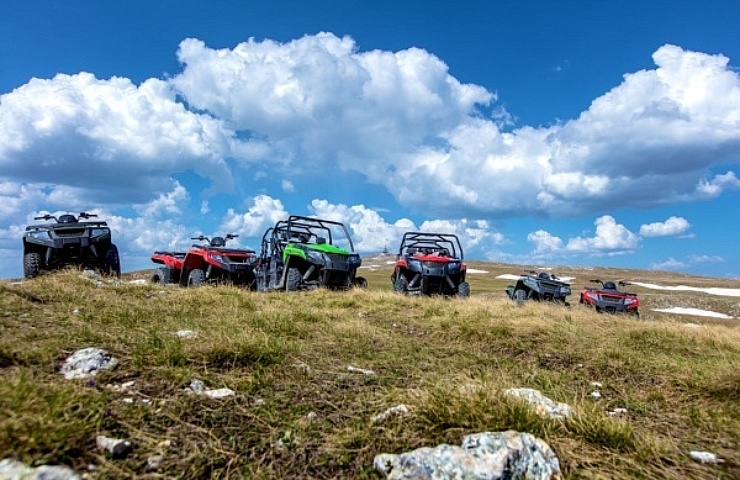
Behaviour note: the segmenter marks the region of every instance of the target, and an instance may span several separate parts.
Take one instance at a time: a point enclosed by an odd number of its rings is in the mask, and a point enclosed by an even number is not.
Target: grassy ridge
[[[596,314],[584,308],[531,303],[519,309],[500,295],[503,282],[490,276],[472,277],[474,295],[469,300],[401,297],[390,293],[389,271],[368,272],[370,291],[256,294],[230,287],[187,289],[123,284],[98,286],[71,270],[16,284],[2,283],[0,296],[0,458],[14,456],[28,463],[66,464],[83,473],[91,463],[98,468],[90,474],[96,478],[379,478],[371,469],[374,455],[448,442],[458,444],[466,433],[512,429],[531,432],[551,443],[568,478],[736,478],[740,461],[740,328],[733,322],[706,322],[702,328],[689,328],[667,315],[640,320]],[[120,360],[115,370],[100,373],[93,382],[67,381],[57,372],[63,359],[77,349],[89,346],[104,348]],[[500,393],[508,387],[531,387],[574,408],[575,416],[564,422],[544,419]],[[124,460],[109,459],[94,448],[96,434],[128,438],[136,447]],[[193,377],[203,380],[209,388],[231,387],[235,397],[217,400],[183,393]],[[726,460],[722,465],[701,465],[688,459],[688,450],[710,450]],[[401,403],[409,405],[410,415],[375,424],[371,417]],[[158,470],[147,470],[147,459],[159,453],[165,458]],[[199,332],[196,338],[180,339],[173,333],[184,328]],[[602,399],[591,399],[592,382],[601,382]],[[128,393],[110,388],[131,380],[136,383]],[[375,376],[347,371],[349,365],[375,371]],[[627,408],[626,416],[606,416],[616,407]]]

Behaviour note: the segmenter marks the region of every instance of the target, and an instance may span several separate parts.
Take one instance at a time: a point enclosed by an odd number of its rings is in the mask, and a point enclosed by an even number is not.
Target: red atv
[[[207,281],[227,281],[237,285],[244,285],[255,290],[255,278],[254,269],[257,258],[253,250],[226,248],[226,242],[239,236],[235,234],[229,234],[225,237],[215,237],[209,238],[202,235],[191,239],[206,242],[200,245],[194,244],[188,252],[174,252],[156,251],[151,257],[152,261],[163,266],[155,270],[151,277],[151,282],[160,284],[178,283],[183,286],[197,286]]]
[[[470,294],[470,284],[465,280],[466,272],[466,265],[463,261],[463,254],[461,245],[457,236],[453,234],[414,232],[408,232],[403,235],[391,281],[394,291],[403,294],[422,294],[426,295],[437,294],[450,296],[455,295],[467,298]]]
[[[639,300],[637,294],[623,291],[617,289],[617,285],[611,281],[604,282],[597,279],[590,282],[597,283],[602,287],[585,287],[580,295],[580,303],[586,305],[593,307],[597,312],[620,313],[627,313],[639,317]],[[620,281],[618,286],[627,286],[628,282]]]

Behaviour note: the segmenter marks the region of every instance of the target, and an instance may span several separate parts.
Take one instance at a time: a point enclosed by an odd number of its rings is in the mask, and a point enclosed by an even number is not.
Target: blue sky
[[[421,229],[459,233],[469,258],[542,265],[597,265],[670,270],[717,276],[740,277],[740,255],[737,251],[740,186],[740,3],[731,1],[509,2],[467,1],[117,1],[5,1],[0,19],[0,277],[20,277],[22,228],[40,213],[95,211],[112,226],[125,271],[151,267],[149,256],[153,250],[187,248],[192,235],[238,233],[240,245],[258,248],[263,231],[287,214],[316,215],[346,222],[362,254],[396,248],[404,231]]]

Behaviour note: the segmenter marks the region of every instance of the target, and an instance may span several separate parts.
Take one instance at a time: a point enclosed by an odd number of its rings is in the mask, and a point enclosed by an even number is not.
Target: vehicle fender
[[[195,254],[188,253],[185,257],[183,261],[183,270],[192,270],[198,268],[205,269],[205,263],[203,257],[199,255]]]
[[[296,256],[306,261],[306,255],[305,251],[290,244],[284,248],[284,250],[282,255],[283,261],[286,265],[286,272],[287,270],[287,265],[291,256]]]

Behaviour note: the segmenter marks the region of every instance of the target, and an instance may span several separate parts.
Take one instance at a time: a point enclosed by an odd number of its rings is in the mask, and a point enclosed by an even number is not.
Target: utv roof
[[[268,236],[272,236],[275,240],[283,242],[307,243],[311,242],[320,243],[322,238],[326,243],[334,245],[338,241],[344,242],[346,241],[349,247],[349,251],[354,252],[354,246],[350,235],[347,229],[343,223],[325,219],[310,217],[290,215],[288,219],[279,221],[264,234],[263,241]],[[336,233],[341,233],[341,238],[337,237]]]
[[[454,234],[445,233],[423,232],[406,232],[403,237],[399,249],[399,255],[408,254],[412,254],[416,252],[427,253],[440,252],[446,250],[452,257],[463,259],[463,250],[458,237]]]

